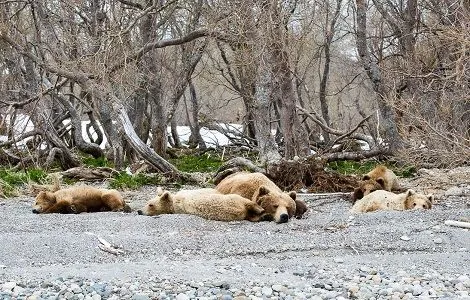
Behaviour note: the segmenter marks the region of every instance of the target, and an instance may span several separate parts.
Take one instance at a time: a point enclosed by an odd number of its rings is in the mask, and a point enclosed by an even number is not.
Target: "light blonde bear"
[[[189,214],[198,216],[207,219],[221,221],[231,221],[248,220],[254,222],[260,221],[264,211],[260,206],[250,200],[234,194],[224,195],[213,189],[205,188],[207,189],[187,190],[182,190],[174,194],[167,191],[157,191],[157,197],[147,202],[144,208],[138,211],[138,214],[150,216],[164,214]]]
[[[217,185],[216,189],[223,194],[237,194],[249,199],[261,206],[264,209],[265,213],[263,220],[273,220],[278,223],[283,223],[288,222],[289,219],[296,214],[296,192],[285,193],[274,183],[262,173],[252,173],[240,172],[231,175],[225,178]]]
[[[350,212],[357,213],[370,212],[380,210],[398,210],[423,209],[431,209],[434,198],[432,194],[426,195],[418,193],[411,189],[408,189],[405,193],[397,194],[383,190],[377,190],[365,196],[356,202]]]

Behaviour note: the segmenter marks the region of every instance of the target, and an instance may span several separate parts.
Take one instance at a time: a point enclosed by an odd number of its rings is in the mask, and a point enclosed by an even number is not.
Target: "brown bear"
[[[288,222],[289,218],[293,217],[296,213],[296,192],[285,193],[278,187],[267,177],[261,173],[254,173],[239,172],[230,175],[220,181],[216,187],[217,190],[223,194],[237,194],[249,199],[258,204],[265,210],[265,215],[264,220],[273,220],[278,223],[283,223]],[[303,214],[299,212],[300,217]]]
[[[422,209],[431,209],[434,198],[433,195],[425,195],[417,193],[414,190],[410,189],[404,193],[398,194],[383,190],[379,190],[372,192],[356,202],[353,206],[351,210],[353,213],[370,212],[378,210],[399,210]]]
[[[130,212],[131,208],[125,203],[120,193],[115,190],[103,189],[87,186],[77,186],[72,188],[61,189],[54,192],[42,191],[36,196],[36,200],[32,208],[33,213],[74,213],[91,212],[114,211],[119,211]]]
[[[352,198],[354,202],[355,201],[376,190],[383,190],[390,191],[394,190],[396,191],[400,190],[398,179],[394,172],[383,165],[378,165],[372,170],[368,173],[364,175],[361,182],[359,183],[359,187],[354,190]]]
[[[296,207],[295,213],[294,215],[297,219],[301,219],[303,216],[308,210],[307,204],[302,200],[298,199],[295,199]]]
[[[221,221],[233,221],[248,220],[254,222],[260,221],[264,212],[263,208],[250,200],[239,195],[233,194],[224,195],[213,189],[207,189],[189,190],[182,190],[174,194],[166,191],[149,201],[142,210],[138,210],[138,214],[150,216],[164,214],[189,214],[198,216],[207,219]]]

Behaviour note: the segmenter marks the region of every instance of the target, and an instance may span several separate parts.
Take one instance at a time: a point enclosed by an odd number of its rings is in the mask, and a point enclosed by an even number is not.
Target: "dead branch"
[[[297,109],[303,113],[310,119],[318,125],[325,131],[329,133],[340,137],[338,140],[342,139],[348,136],[352,138],[364,141],[368,143],[371,149],[375,144],[373,139],[365,134],[355,133],[353,132],[356,130],[366,121],[371,117],[371,115],[367,117],[358,123],[358,125],[354,127],[354,129],[348,132],[344,132],[330,127],[323,123],[316,112],[311,113],[306,110],[300,106],[297,106]]]
[[[111,168],[105,167],[97,167],[92,169],[85,167],[75,167],[59,173],[63,176],[67,178],[71,178],[88,181],[102,180],[107,178],[111,178],[119,173],[117,170]]]
[[[257,166],[247,159],[242,157],[236,157],[231,159],[226,162],[217,170],[213,180],[216,185],[226,177],[231,174],[242,171],[259,172],[264,173],[265,170]]]

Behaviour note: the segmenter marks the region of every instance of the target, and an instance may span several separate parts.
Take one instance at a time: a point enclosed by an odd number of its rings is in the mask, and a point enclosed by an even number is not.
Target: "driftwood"
[[[99,249],[106,252],[116,255],[124,254],[125,253],[124,250],[120,249],[120,247],[113,245],[104,239],[94,233],[88,232],[85,234],[91,235],[97,237],[97,238],[100,243],[98,246]]]
[[[445,223],[445,225],[459,227],[463,228],[467,228],[470,229],[470,222],[464,222],[452,220],[446,220]]]
[[[216,175],[214,176],[213,180],[216,185],[226,177],[231,174],[242,171],[257,172],[265,173],[265,170],[257,166],[247,159],[242,157],[236,157],[229,160],[225,163],[216,171]]]
[[[92,169],[85,167],[77,167],[66,170],[60,173],[63,177],[70,178],[78,179],[88,181],[102,180],[103,179],[110,178],[119,173],[117,170],[111,168],[105,167],[97,167]]]

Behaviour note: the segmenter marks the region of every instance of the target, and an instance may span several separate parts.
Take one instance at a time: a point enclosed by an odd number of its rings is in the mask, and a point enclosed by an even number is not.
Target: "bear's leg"
[[[50,207],[45,210],[44,213],[62,213],[64,214],[71,213],[70,208],[70,203],[67,201],[59,201]]]
[[[114,194],[108,193],[110,194],[103,194],[101,197],[104,207],[102,207],[101,211],[122,211],[125,209],[124,205],[124,201],[119,197]]]
[[[70,205],[69,210],[70,210],[69,213],[80,214],[78,213],[88,212],[88,210],[86,206],[80,203],[74,203]]]
[[[246,208],[247,212],[246,215],[246,219],[253,222],[258,222],[264,220],[263,218],[264,210],[263,208],[254,202],[252,203],[246,204]]]

